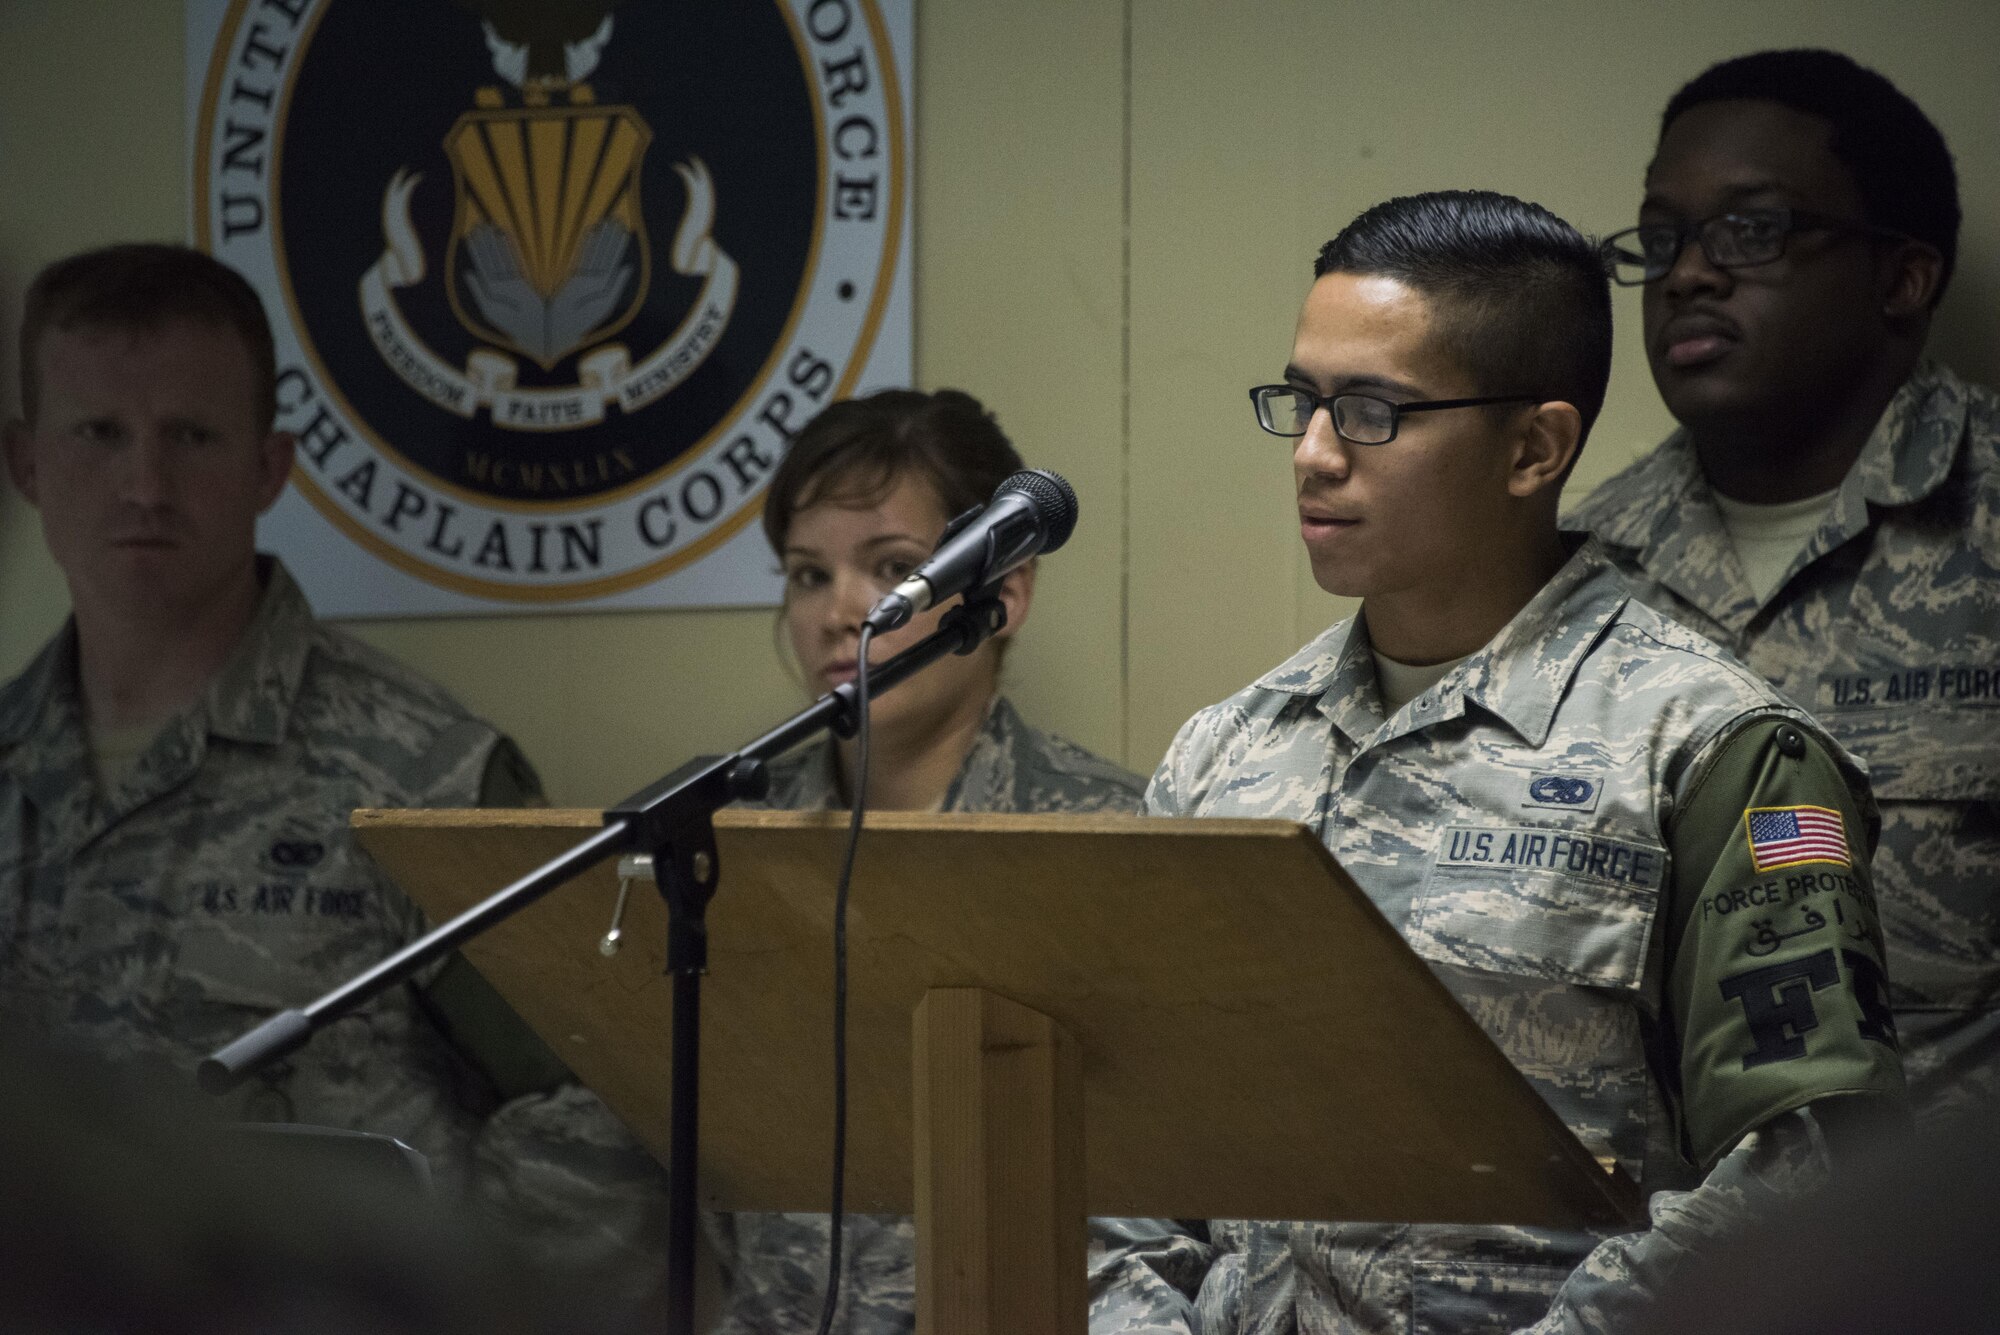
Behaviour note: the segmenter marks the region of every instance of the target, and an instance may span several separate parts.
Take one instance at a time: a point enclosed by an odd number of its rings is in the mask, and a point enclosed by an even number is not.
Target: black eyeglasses
[[[1254,387],[1249,392],[1259,424],[1265,431],[1283,437],[1304,436],[1315,412],[1323,405],[1328,408],[1335,431],[1344,439],[1356,444],[1372,445],[1388,443],[1397,436],[1401,414],[1510,403],[1539,403],[1545,401],[1541,396],[1510,395],[1399,403],[1368,394],[1349,392],[1325,396],[1293,385],[1279,384]]]
[[[1690,240],[1697,242],[1709,264],[1720,269],[1752,267],[1777,261],[1785,252],[1787,239],[1799,231],[1825,231],[1874,236],[1908,242],[1916,239],[1894,230],[1789,207],[1741,209],[1695,221],[1644,224],[1612,234],[1600,243],[1600,254],[1613,281],[1623,286],[1636,286],[1665,277],[1671,271]]]

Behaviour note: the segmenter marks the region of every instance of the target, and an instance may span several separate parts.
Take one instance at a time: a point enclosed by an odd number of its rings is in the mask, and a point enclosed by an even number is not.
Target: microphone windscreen
[[[996,490],[995,499],[1008,492],[1018,492],[1028,497],[1043,517],[1046,538],[1040,549],[1042,553],[1052,552],[1063,546],[1073,531],[1077,519],[1078,505],[1074,490],[1062,477],[1048,470],[1020,470],[1005,479]]]

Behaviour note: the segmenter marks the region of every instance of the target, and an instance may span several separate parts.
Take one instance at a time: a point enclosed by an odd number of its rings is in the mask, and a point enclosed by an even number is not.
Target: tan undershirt
[[[1385,718],[1391,714],[1441,680],[1471,655],[1467,655],[1437,664],[1413,665],[1402,663],[1371,650],[1377,671],[1378,690],[1382,697]]]
[[[159,733],[163,725],[158,721],[120,728],[104,728],[92,723],[87,728],[87,739],[91,763],[101,790],[108,793],[120,786],[133,767]]]
[[[1800,552],[1820,526],[1838,489],[1798,501],[1755,505],[1716,495],[1715,499],[1750,588],[1760,605],[1774,592]]]

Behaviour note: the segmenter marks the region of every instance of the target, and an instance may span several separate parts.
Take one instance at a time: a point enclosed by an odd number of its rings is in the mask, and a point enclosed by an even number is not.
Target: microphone
[[[1058,550],[1072,533],[1078,512],[1075,492],[1063,478],[1046,470],[1021,470],[1004,479],[986,506],[953,524],[930,557],[873,607],[864,622],[878,634],[899,628],[916,614],[948,598],[992,583],[1038,554]]]

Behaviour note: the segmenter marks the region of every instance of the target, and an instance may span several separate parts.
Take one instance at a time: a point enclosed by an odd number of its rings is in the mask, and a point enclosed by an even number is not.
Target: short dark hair
[[[39,406],[39,348],[47,331],[105,328],[155,332],[177,321],[191,321],[232,329],[243,341],[257,377],[256,411],[260,425],[267,430],[276,416],[275,354],[269,322],[256,292],[239,273],[210,256],[189,247],[159,243],[124,243],[81,253],[49,264],[35,277],[26,294],[19,347],[23,417],[33,423]]]
[[[1491,191],[1444,191],[1394,198],[1363,212],[1320,250],[1314,269],[1315,278],[1335,272],[1388,276],[1406,284],[1439,306],[1438,337],[1483,395],[1530,394],[1570,402],[1581,414],[1584,439],[1601,410],[1611,366],[1612,318],[1608,279],[1595,246],[1572,226],[1541,206]]]
[[[918,477],[936,489],[948,518],[988,501],[1004,479],[1025,465],[994,417],[975,397],[954,388],[928,392],[894,389],[832,404],[799,430],[769,484],[761,520],[772,549],[781,554],[793,520],[804,509],[829,500],[864,505],[882,498],[904,477]]]
[[[1943,135],[1916,103],[1881,74],[1831,50],[1800,48],[1757,52],[1715,64],[1680,89],[1668,102],[1659,127],[1662,140],[1679,115],[1695,106],[1719,100],[1755,100],[1773,102],[1825,120],[1832,126],[1830,150],[1853,178],[1870,223],[1904,233],[1939,250],[1944,260],[1935,300],[1941,297],[1954,269],[1961,215],[1955,166]]]

